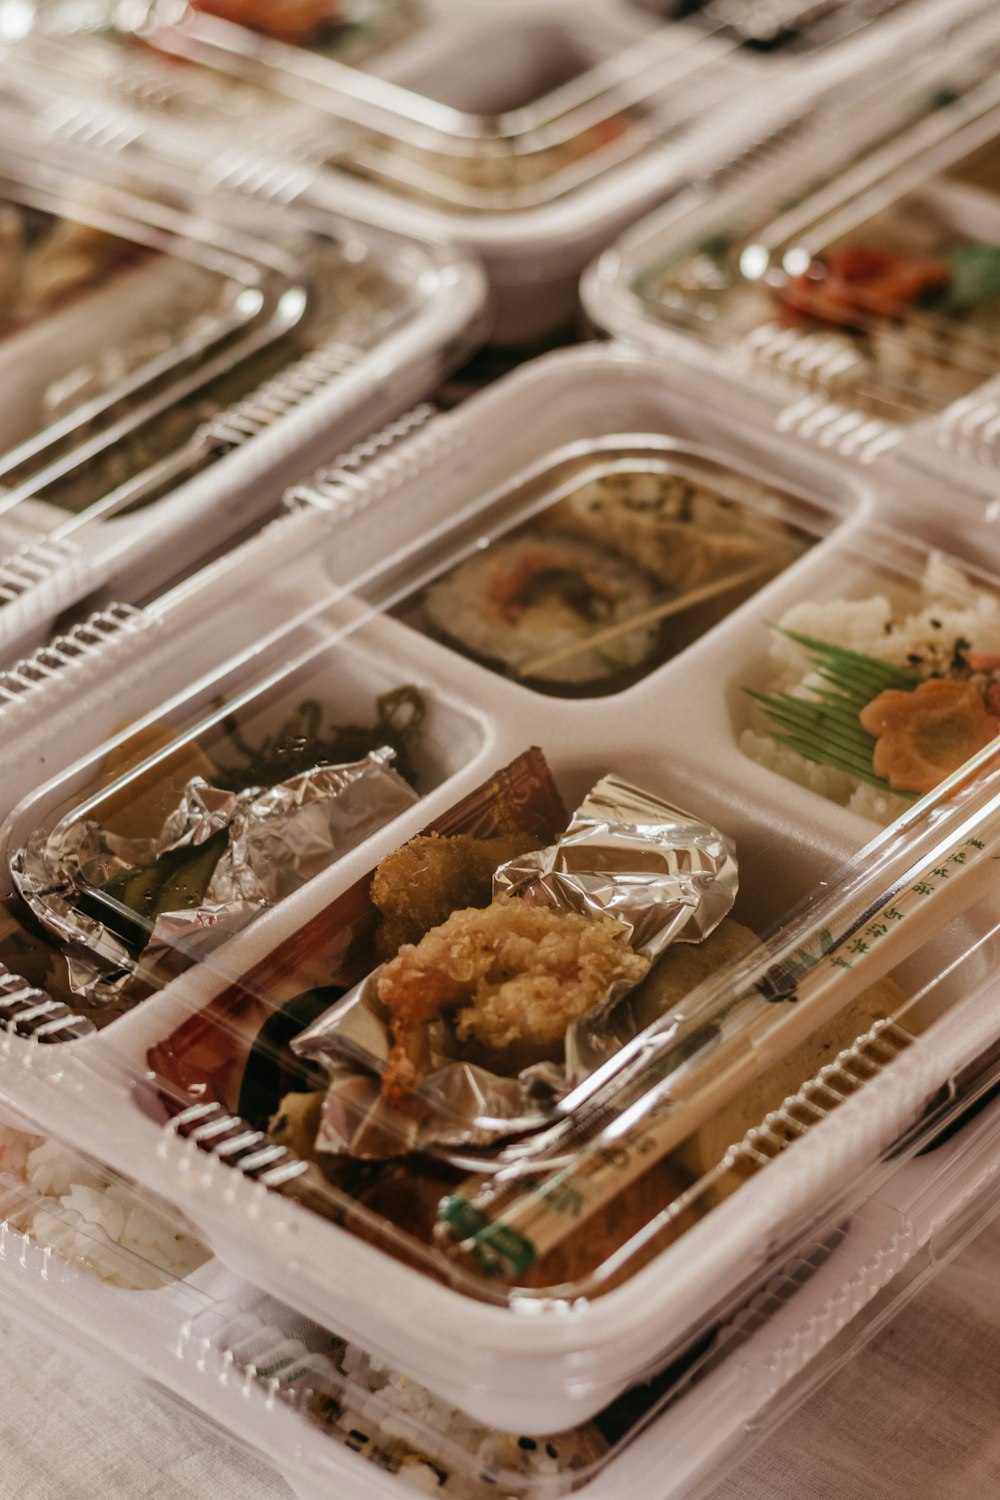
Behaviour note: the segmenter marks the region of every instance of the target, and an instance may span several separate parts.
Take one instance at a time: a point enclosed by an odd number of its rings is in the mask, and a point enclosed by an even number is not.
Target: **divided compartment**
[[[20,825],[33,830],[43,885],[59,866],[52,902],[52,928],[46,932],[47,899],[41,896],[32,917],[15,894],[9,897],[7,936],[0,954],[5,967],[85,1017],[84,1034],[113,1020],[165,983],[173,968],[205,954],[204,926],[217,929],[216,939],[240,928],[389,822],[453,780],[480,751],[485,728],[442,679],[429,681],[421,662],[405,662],[377,619],[353,632],[349,620],[360,611],[346,607],[333,611],[333,626],[321,620],[290,630],[201,679],[196,686],[86,758]],[[257,788],[282,828],[291,817],[295,854],[278,861],[258,806],[240,835],[252,845],[257,828],[257,853],[242,846],[224,889],[208,885],[235,848],[225,833],[231,815],[257,802]],[[183,929],[195,949],[189,956],[184,934],[166,941],[161,965],[142,956],[160,912],[172,911],[175,928],[194,907],[203,915]],[[64,956],[78,964],[94,948],[99,953],[88,1002],[73,994]],[[321,767],[352,764],[359,768],[345,785]],[[176,837],[184,844],[179,853],[154,862]],[[280,808],[266,792],[280,783],[287,789]],[[70,1039],[74,1031],[52,1027],[47,1040]],[[83,827],[99,829],[100,854]],[[171,814],[180,820],[172,836],[163,827]],[[23,1033],[27,1028],[21,1015],[12,1024]],[[110,989],[94,981],[110,974]]]
[[[771,801],[782,781],[806,818],[832,815],[860,828],[862,819],[885,825],[902,814],[963,758],[991,738],[1000,701],[993,679],[1000,662],[1000,580],[980,568],[868,522],[842,531],[802,566],[784,588],[770,593],[771,610],[743,634],[735,662],[722,648],[717,652],[720,694],[728,730],[724,740],[752,761],[761,779],[760,795]],[[897,693],[893,714],[886,708],[876,729],[870,706],[886,690]],[[782,635],[783,628],[800,636],[798,641]],[[821,799],[828,804],[822,815],[815,804]],[[942,682],[930,692],[922,683]]]
[[[451,561],[394,608],[394,613],[410,627],[540,693],[590,698],[621,692],[675,656],[793,562],[837,521],[836,514],[787,490],[782,484],[743,470],[715,452],[665,438],[637,434],[573,444],[519,474],[466,528],[466,541],[450,547]]]

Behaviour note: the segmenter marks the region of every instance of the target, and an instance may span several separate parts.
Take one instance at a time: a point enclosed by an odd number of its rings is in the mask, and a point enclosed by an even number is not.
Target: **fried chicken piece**
[[[383,970],[378,983],[379,998],[391,1013],[394,1045],[383,1078],[383,1093],[397,1103],[415,1086],[427,1058],[427,1025],[441,1015],[453,1015],[457,1037],[487,1056],[494,1067],[514,1071],[531,1063],[560,1056],[568,1024],[601,1003],[614,980],[639,983],[649,963],[626,946],[626,926],[609,917],[590,917],[532,907],[517,897],[497,900],[485,910],[460,910],[426,934],[418,945],[407,945]]]
[[[540,846],[539,836],[517,832],[483,840],[464,834],[442,836],[434,833],[418,836],[388,856],[377,866],[371,887],[371,898],[381,917],[376,939],[378,952],[384,960],[393,957],[404,944],[417,944],[426,932],[446,921],[453,911],[466,907],[487,907],[492,897],[492,881],[495,870],[506,862]]]

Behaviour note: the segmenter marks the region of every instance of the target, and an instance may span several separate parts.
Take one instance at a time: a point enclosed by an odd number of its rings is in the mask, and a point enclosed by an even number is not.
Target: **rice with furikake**
[[[973,592],[963,575],[939,557],[930,558],[921,588],[902,601],[879,594],[856,600],[799,603],[784,614],[771,632],[769,657],[774,669],[762,692],[754,693],[749,725],[738,741],[744,754],[788,779],[881,824],[887,824],[1000,732],[1000,603],[994,595]]]

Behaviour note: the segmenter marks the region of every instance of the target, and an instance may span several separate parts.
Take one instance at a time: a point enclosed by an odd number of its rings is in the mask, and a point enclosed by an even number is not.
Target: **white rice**
[[[30,1199],[18,1198],[16,1225],[41,1247],[49,1248],[65,1260],[105,1282],[132,1290],[154,1290],[164,1285],[165,1278],[183,1278],[209,1258],[210,1251],[197,1240],[174,1210],[105,1172],[78,1153],[58,1143],[0,1126],[0,1170],[32,1190]]]
[[[937,663],[949,659],[955,641],[961,638],[978,651],[1000,653],[1000,602],[993,595],[973,594],[964,576],[936,555],[931,555],[921,589],[905,602],[894,602],[882,594],[855,601],[804,602],[790,608],[777,623],[783,628],[887,661],[929,677]],[[911,804],[910,799],[879,790],[837,770],[810,761],[774,738],[762,709],[754,705],[751,726],[741,733],[739,745],[745,755],[792,781],[881,825],[889,824]],[[777,632],[771,632],[769,658],[776,670],[765,689],[809,697],[809,689],[823,684],[810,665],[805,649]]]
[[[594,1430],[580,1429],[548,1438],[529,1438],[488,1428],[356,1346],[345,1343],[337,1359],[351,1385],[333,1409],[314,1407],[313,1416],[327,1426],[348,1446],[379,1465],[394,1470],[403,1481],[421,1493],[461,1500],[480,1500],[486,1492],[501,1500],[515,1500],[497,1484],[504,1474],[538,1478],[562,1475],[565,1483],[546,1493],[569,1493],[574,1486],[572,1475],[595,1461],[605,1446]],[[490,1479],[477,1478],[487,1472]]]

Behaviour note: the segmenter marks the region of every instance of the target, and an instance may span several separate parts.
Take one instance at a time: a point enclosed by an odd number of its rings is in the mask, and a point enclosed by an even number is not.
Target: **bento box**
[[[856,98],[817,172],[821,116],[790,133],[774,154],[720,192],[695,194],[638,226],[587,271],[582,294],[592,320],[633,341],[772,390],[781,425],[794,425],[844,452],[883,452],[907,432],[910,453],[944,447],[959,457],[988,458],[998,367],[992,328],[996,299],[991,280],[998,231],[987,163],[999,125],[993,64],[1000,35],[988,16],[956,35],[930,59],[914,54],[893,89]]]
[[[241,256],[224,228],[214,232],[171,205],[145,202],[122,186],[84,178],[18,148],[17,121],[6,119],[14,143],[3,162],[3,422],[0,470],[4,483],[5,551],[31,532],[31,509],[17,507],[21,494],[31,496],[67,467],[67,454],[110,446],[136,426],[137,415],[153,418],[211,376],[276,343],[301,319],[306,295],[296,263],[276,255],[254,259],[254,241]]]
[[[928,1153],[901,1168],[861,1212],[790,1264],[765,1294],[713,1333],[697,1356],[614,1403],[583,1428],[538,1439],[478,1425],[361,1350],[227,1271],[200,1244],[180,1216],[76,1149],[33,1135],[30,1120],[2,1126],[0,1300],[5,1316],[26,1323],[40,1339],[82,1344],[95,1357],[137,1370],[272,1463],[303,1500],[341,1488],[364,1500],[398,1500],[415,1491],[471,1500],[497,1494],[543,1500],[574,1493],[610,1500],[626,1486],[642,1500],[668,1500],[697,1492],[770,1430],[955,1254],[997,1208],[996,1102]],[[876,1316],[868,1304],[881,1284]]]
[[[63,135],[43,109],[31,119],[13,110],[3,116],[18,147],[8,150],[5,260],[10,316],[0,351],[0,382],[5,393],[0,518],[0,651],[7,663],[44,636],[59,613],[115,578],[119,597],[151,592],[278,509],[284,484],[419,399],[475,346],[482,326],[485,289],[479,270],[454,253],[319,211],[287,211],[278,223],[241,199],[195,194],[161,165],[153,176],[125,154],[65,143],[58,168],[46,160]]]
[[[289,516],[114,631],[114,671],[81,654],[40,687],[10,688],[4,848],[6,993],[0,1093],[9,1107],[176,1205],[228,1268],[470,1416],[532,1440],[591,1420],[626,1390],[687,1359],[791,1262],[867,1223],[865,1206],[994,1081],[993,959],[1000,605],[993,577],[921,540],[918,506],[907,545],[879,523],[893,471],[823,460],[802,440],[774,434],[714,381],[614,348],[558,355],[537,363],[366,461],[360,454],[295,490]],[[864,1302],[927,1241],[914,1232],[865,1284]]]
[[[743,97],[742,129],[753,128],[755,59],[739,54],[737,45],[680,23],[665,28],[638,12],[602,3],[462,1],[360,72],[305,47],[290,47],[189,7],[152,8],[139,31],[150,48],[196,65],[179,71],[221,75],[242,88],[249,79],[277,92],[281,107],[233,127],[233,114],[223,107],[215,116],[219,148],[206,168],[204,146],[207,112],[195,124],[180,108],[158,109],[156,89],[130,102],[130,133],[148,139],[204,182],[240,187],[280,201],[303,196],[322,207],[462,246],[485,262],[494,295],[494,339],[512,346],[542,339],[572,318],[579,271],[617,229],[720,157],[717,126],[734,94]],[[87,80],[74,79],[70,53],[52,44],[61,27],[70,38],[77,9],[56,6],[41,29],[10,45],[9,56],[52,87],[99,105],[108,88],[96,66]]]

